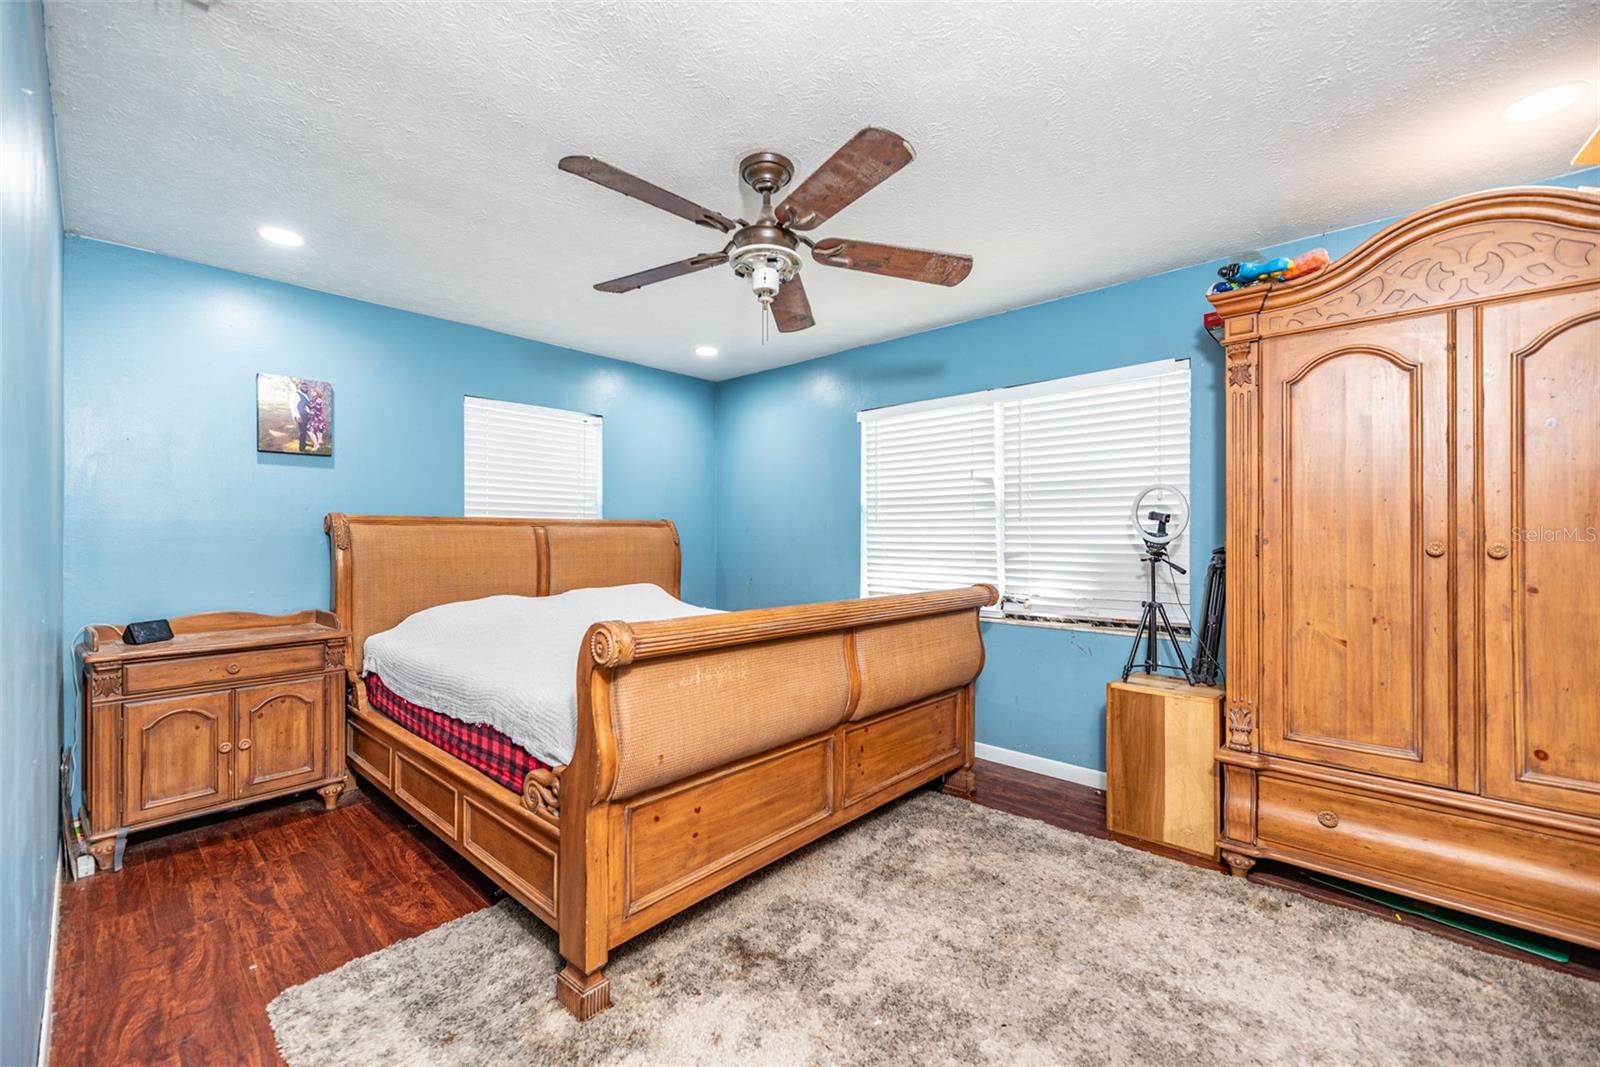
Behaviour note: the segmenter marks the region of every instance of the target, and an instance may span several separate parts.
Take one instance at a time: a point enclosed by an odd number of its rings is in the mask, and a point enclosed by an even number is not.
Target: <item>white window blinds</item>
[[[464,399],[465,515],[562,518],[600,518],[602,417],[562,410],[468,396]]]
[[[1154,483],[1172,484],[1189,493],[1190,363],[1172,359],[1032,385],[862,412],[863,596],[987,581],[1000,586],[1008,616],[1096,624],[1132,624],[1148,592],[1148,572],[1129,512],[1136,493]],[[1188,617],[1189,581],[1162,571],[1159,592],[1180,624]],[[1173,558],[1182,564],[1188,555],[1186,537],[1173,547]]]
[[[998,581],[996,520],[994,412],[991,404],[983,403],[943,407],[892,418],[862,419],[863,487],[863,573],[867,596]]]

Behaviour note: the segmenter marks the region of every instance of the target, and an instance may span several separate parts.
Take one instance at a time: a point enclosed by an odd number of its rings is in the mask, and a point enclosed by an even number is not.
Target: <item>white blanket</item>
[[[575,679],[580,647],[587,628],[597,621],[647,621],[718,613],[680,601],[651,583],[581,589],[546,597],[498,596],[441,605],[415,613],[390,630],[369,636],[363,650],[363,670],[379,675],[385,687],[410,702],[467,722],[489,724],[547,764],[565,765],[575,749],[577,708]]]

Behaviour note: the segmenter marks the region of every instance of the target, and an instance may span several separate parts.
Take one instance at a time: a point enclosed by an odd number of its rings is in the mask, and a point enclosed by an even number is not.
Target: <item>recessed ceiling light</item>
[[[1548,117],[1566,108],[1578,100],[1588,86],[1582,82],[1570,82],[1548,88],[1528,95],[1506,108],[1502,115],[1505,120],[1513,122],[1526,122]]]
[[[702,358],[712,358],[718,355],[719,351],[717,347],[708,345],[700,345],[695,350],[695,354]]]
[[[305,240],[300,234],[282,227],[263,225],[257,231],[260,237],[270,242],[289,247],[300,247],[305,244]]]

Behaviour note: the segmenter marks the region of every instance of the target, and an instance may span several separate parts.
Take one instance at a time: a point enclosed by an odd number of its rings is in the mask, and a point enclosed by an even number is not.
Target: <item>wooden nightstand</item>
[[[1189,685],[1177,678],[1132,674],[1126,682],[1114,681],[1107,686],[1107,772],[1106,805],[1107,828],[1114,834],[1154,842],[1214,860],[1218,859],[1218,783],[1215,755],[1222,742],[1222,688]]]
[[[199,614],[171,620],[173,640],[147,645],[124,644],[120,626],[89,626],[76,646],[81,678],[89,848],[101,870],[120,867],[126,833],[314,788],[332,810],[346,783],[343,696],[349,634],[330,612],[306,611],[281,617],[239,612]]]

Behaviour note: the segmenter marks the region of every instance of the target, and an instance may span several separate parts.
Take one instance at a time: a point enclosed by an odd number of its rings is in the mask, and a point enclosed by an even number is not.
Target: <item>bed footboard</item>
[[[973,684],[984,663],[977,610],[998,598],[993,586],[630,624],[602,622],[589,630],[578,669],[578,746],[560,784],[559,935],[567,966],[557,980],[557,996],[582,1019],[609,1005],[609,986],[601,971],[610,949],[813,839],[932,779],[950,775],[953,791],[971,791]]]

